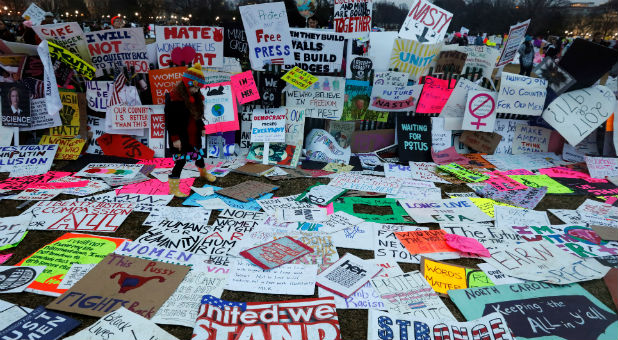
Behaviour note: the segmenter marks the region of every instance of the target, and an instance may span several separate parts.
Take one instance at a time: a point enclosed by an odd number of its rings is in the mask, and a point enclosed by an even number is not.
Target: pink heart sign
[[[183,47],[178,47],[174,48],[171,52],[171,58],[174,65],[179,66],[184,65],[191,66],[195,56],[196,52],[194,48],[190,46],[185,46]]]

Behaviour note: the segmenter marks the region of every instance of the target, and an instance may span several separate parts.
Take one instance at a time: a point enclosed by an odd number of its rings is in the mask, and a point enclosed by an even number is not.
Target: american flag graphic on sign
[[[314,340],[340,340],[341,336],[336,309],[333,297],[317,298],[272,302],[233,302],[220,299],[210,295],[205,295],[202,300],[193,334],[192,340],[231,339],[263,339],[268,340],[277,339]]]
[[[126,82],[126,76],[121,72],[116,78],[114,81],[112,90],[110,94],[110,96],[107,107],[115,106],[116,105],[120,105],[122,102],[120,95],[120,93],[124,87]]]

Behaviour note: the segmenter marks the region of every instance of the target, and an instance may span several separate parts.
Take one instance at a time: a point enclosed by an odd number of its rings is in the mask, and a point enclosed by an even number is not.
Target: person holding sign
[[[204,133],[203,115],[204,111],[204,98],[199,89],[205,85],[205,78],[200,64],[196,63],[183,74],[182,79],[170,93],[166,94],[164,111],[169,141],[175,164],[169,179],[170,193],[177,197],[185,197],[189,196],[179,190],[181,172],[187,160],[193,159],[200,171],[200,176],[213,183],[216,177],[206,172],[203,156],[201,137]]]

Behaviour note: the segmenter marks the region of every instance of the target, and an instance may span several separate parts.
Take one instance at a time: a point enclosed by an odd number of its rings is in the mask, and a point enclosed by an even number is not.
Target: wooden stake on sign
[[[263,164],[268,164],[269,158],[269,150],[270,144],[269,142],[265,142],[264,144],[263,153]]]

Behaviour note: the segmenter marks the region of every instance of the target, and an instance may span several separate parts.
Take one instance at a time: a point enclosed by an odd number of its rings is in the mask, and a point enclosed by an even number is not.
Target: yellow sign
[[[55,136],[43,135],[39,143],[40,144],[58,144],[58,149],[54,159],[59,160],[73,160],[77,159],[80,155],[83,148],[86,142],[84,139],[76,138],[64,138]]]
[[[499,205],[499,206],[503,206],[517,208],[522,208],[520,207],[501,202],[493,200],[488,198],[470,197],[470,200],[481,210],[488,215],[493,218],[494,216],[494,206]]]
[[[442,42],[435,44],[424,44],[414,40],[402,39],[395,39],[391,55],[389,68],[399,72],[404,72],[409,74],[411,80],[418,81],[420,77],[426,75],[433,60],[438,54],[442,47]]]
[[[296,66],[283,75],[281,79],[298,88],[302,90],[306,90],[311,85],[318,81],[318,78]]]
[[[94,67],[66,49],[48,40],[49,51],[50,55],[71,67],[74,70],[89,80],[92,80],[95,76],[96,71]]]
[[[52,136],[57,136],[67,138],[71,138],[76,136],[79,134],[80,126],[80,116],[77,93],[71,91],[59,90],[61,101],[63,106],[59,113],[62,124],[61,126],[53,127],[49,129],[49,134]]]
[[[493,283],[482,270],[453,265],[443,262],[431,260],[423,257],[421,261],[421,272],[434,291],[441,294],[447,294],[448,290],[455,289],[460,289],[489,286],[493,286]]]

